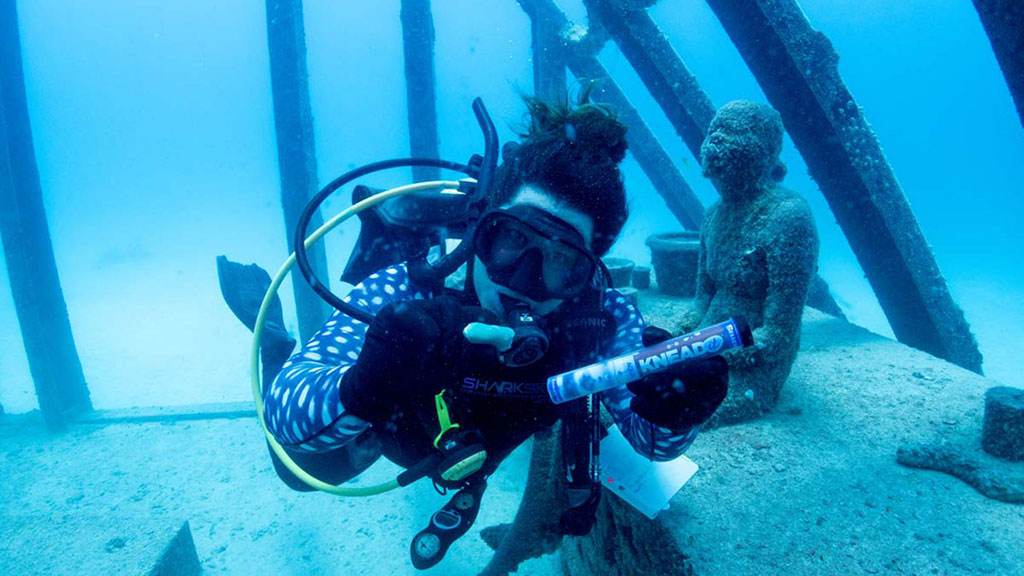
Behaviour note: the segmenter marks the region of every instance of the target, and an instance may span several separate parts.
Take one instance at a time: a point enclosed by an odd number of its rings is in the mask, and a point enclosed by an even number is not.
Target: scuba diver
[[[274,345],[263,345],[264,383],[263,419],[272,436],[305,468],[338,483],[355,476],[381,454],[407,470],[411,478],[429,476],[438,487],[459,491],[412,542],[412,560],[417,569],[433,566],[474,521],[487,478],[510,452],[535,433],[563,421],[563,455],[571,508],[561,515],[561,529],[568,534],[588,533],[601,490],[596,475],[596,452],[601,432],[600,403],[637,453],[658,462],[681,456],[727,394],[728,367],[720,356],[695,361],[580,400],[554,405],[544,385],[548,377],[669,339],[669,332],[646,325],[638,309],[614,289],[600,258],[609,251],[629,215],[620,165],[626,153],[625,127],[608,108],[588,102],[585,94],[576,107],[527,99],[530,126],[519,142],[506,145],[486,191],[486,207],[463,240],[469,250],[463,289],[419,283],[412,264],[396,263],[367,274],[343,300],[365,314],[361,319],[338,311],[294,355],[277,304],[267,330]],[[500,326],[515,335],[502,344],[470,338],[471,326]],[[219,260],[223,290],[226,275],[259,273]],[[256,282],[250,300],[266,291],[267,278]],[[278,472],[292,488],[305,489],[280,467]],[[231,307],[251,329],[252,305],[245,319],[239,305]]]

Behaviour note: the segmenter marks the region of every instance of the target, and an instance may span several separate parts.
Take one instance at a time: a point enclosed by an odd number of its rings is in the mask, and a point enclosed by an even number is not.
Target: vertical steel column
[[[301,0],[265,0],[272,90],[283,211],[289,252],[294,251],[294,233],[297,222],[308,200],[318,189],[314,130],[310,103],[302,5]],[[301,339],[306,340],[319,329],[328,312],[326,305],[298,275],[293,275],[293,285]],[[326,252],[322,243],[309,250],[310,262],[321,278],[327,278]],[[323,223],[318,213],[310,222],[309,231],[313,231]]]
[[[30,369],[41,410],[48,426],[53,430],[63,430],[68,419],[78,413],[93,409],[75,344],[52,247],[33,144],[25,87],[15,0],[0,0],[0,229],[14,301]]]
[[[435,35],[430,0],[402,0],[400,13],[403,35],[404,63],[406,82],[408,121],[411,157],[439,158],[439,143],[436,102],[436,86],[434,53]],[[414,181],[437,180],[441,174],[437,167],[412,167]]]

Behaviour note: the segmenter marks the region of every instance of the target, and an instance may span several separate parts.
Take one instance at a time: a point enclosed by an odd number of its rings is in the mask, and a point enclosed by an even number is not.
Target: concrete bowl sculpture
[[[691,297],[695,296],[698,265],[698,257],[700,237],[698,232],[684,232],[676,232],[655,234],[648,237],[646,243],[651,252],[651,260],[658,288],[666,294],[683,297]]]
[[[611,257],[606,257],[601,259],[609,270],[614,288],[625,288],[630,286],[632,273],[635,266],[634,261],[627,258]]]

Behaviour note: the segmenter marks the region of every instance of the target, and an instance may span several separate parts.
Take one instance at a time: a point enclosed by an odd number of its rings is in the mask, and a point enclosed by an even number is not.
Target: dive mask
[[[575,297],[590,284],[598,267],[597,259],[585,246],[585,240],[576,228],[546,211],[529,205],[517,205],[512,207],[492,210],[483,215],[476,227],[472,245],[476,255],[484,265],[491,280],[536,302]]]

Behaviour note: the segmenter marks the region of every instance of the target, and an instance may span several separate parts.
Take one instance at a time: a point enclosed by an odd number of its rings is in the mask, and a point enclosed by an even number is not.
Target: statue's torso
[[[770,215],[769,204],[770,198],[766,196],[745,206],[735,206],[719,203],[705,224],[706,228],[705,244],[707,272],[714,284],[715,291],[706,318],[710,320],[718,320],[741,313],[755,326],[763,323],[764,304],[769,290],[768,250],[771,240],[768,222]]]

